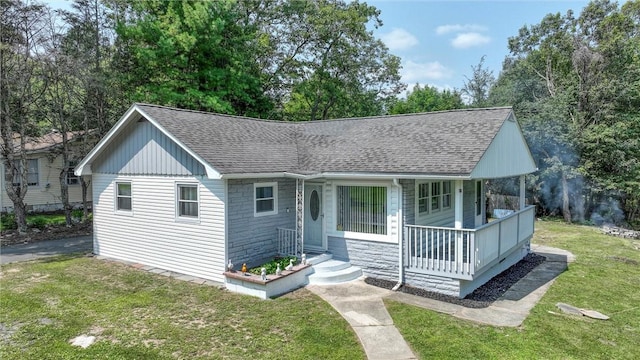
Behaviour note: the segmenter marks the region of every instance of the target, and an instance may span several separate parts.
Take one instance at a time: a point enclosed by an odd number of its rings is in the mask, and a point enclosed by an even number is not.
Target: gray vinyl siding
[[[133,176],[93,173],[94,229],[94,253],[104,256],[139,263],[220,282],[225,281],[222,275],[225,265],[225,188],[223,180],[211,180],[201,177]],[[199,218],[195,222],[176,218],[176,183],[187,183],[198,184],[199,208]],[[114,189],[116,181],[130,181],[132,192],[132,210],[129,214],[116,212],[114,205],[115,200]]]
[[[204,167],[200,163],[148,121],[141,120],[132,123],[111,143],[102,151],[102,155],[97,158],[92,165],[92,172],[97,173],[102,173],[126,175],[132,174],[141,175],[159,175],[180,176],[205,175]]]
[[[471,229],[475,228],[475,180],[473,181],[464,181],[463,184],[463,227],[467,229]]]
[[[394,281],[398,281],[398,268],[399,264],[398,245],[390,243],[371,241],[346,239],[344,238],[330,236],[328,239],[328,250],[332,253],[334,258],[339,260],[348,261],[355,266],[361,267],[364,275],[370,277]]]
[[[403,210],[403,223],[408,224],[415,225],[415,180],[410,180],[404,179],[399,181],[402,186],[403,198],[402,200]]]
[[[281,227],[295,230],[296,210],[295,203],[296,181],[292,179],[279,178],[277,179],[254,179],[228,180],[228,202],[227,206],[228,236],[228,258],[235,264],[247,263],[248,266],[257,266],[265,260],[273,258],[277,253],[277,228]],[[278,214],[254,217],[254,183],[278,182]]]

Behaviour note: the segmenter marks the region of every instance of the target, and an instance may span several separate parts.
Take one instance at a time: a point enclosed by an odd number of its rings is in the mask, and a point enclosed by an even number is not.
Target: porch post
[[[296,255],[299,256],[304,252],[304,192],[304,179],[296,179]]]
[[[454,206],[455,220],[454,227],[457,229],[463,229],[463,180],[455,180],[454,185]]]
[[[525,198],[526,194],[525,187],[525,175],[521,175],[519,181],[520,179],[519,190],[519,210],[523,210],[525,208],[526,204]]]

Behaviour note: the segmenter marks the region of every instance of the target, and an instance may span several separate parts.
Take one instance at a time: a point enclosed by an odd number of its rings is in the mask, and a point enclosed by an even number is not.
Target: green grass
[[[88,258],[60,257],[44,261],[23,263],[2,266],[0,285],[0,359],[7,359],[288,359],[363,359],[364,354],[353,331],[333,308],[316,296],[303,289],[273,300],[264,301],[256,298],[234,294],[214,287],[199,285],[155,275],[119,264]],[[69,340],[82,334],[97,336],[97,342],[86,349],[69,345]]]
[[[503,328],[480,325],[442,314],[391,301],[387,302],[387,307],[397,327],[420,358],[493,359],[637,359],[640,353],[640,249],[640,241],[612,237],[601,234],[597,228],[565,224],[555,221],[538,221],[533,243],[570,250],[577,258],[564,273],[560,275],[520,328]],[[611,320],[603,321],[563,314],[554,305],[560,301],[582,308],[594,309],[610,316]]]
[[[61,225],[65,225],[65,215],[61,213],[62,214],[31,214],[27,215],[27,226],[31,227],[42,228],[51,225],[57,226]],[[2,214],[2,221],[0,221],[0,230],[14,229],[16,226],[13,214]]]

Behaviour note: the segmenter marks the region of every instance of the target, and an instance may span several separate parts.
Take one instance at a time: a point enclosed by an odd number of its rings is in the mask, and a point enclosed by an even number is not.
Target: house
[[[79,177],[72,172],[78,160],[64,164],[60,149],[62,145],[62,134],[58,131],[52,131],[40,137],[29,137],[25,143],[25,150],[27,158],[28,176],[27,174],[28,188],[24,200],[28,211],[38,212],[62,210],[60,175],[65,166],[69,170],[65,178],[68,187],[69,201],[74,206],[82,206],[82,188]],[[0,179],[1,196],[0,204],[2,212],[9,212],[13,210],[13,203],[6,192],[6,184],[4,161],[0,165],[1,174]],[[77,155],[73,157],[78,159],[85,155],[80,152],[79,140],[84,136],[82,131],[67,132],[67,139],[76,151]],[[15,148],[20,146],[20,135],[15,135],[13,139]],[[86,196],[90,201],[92,196],[90,187]],[[21,180],[14,178],[14,182]],[[89,181],[90,177],[84,180]]]
[[[329,253],[336,259],[348,262],[369,276],[462,297],[527,255],[534,225],[534,208],[524,206],[524,175],[537,169],[511,108],[474,109],[391,116],[294,123],[246,118],[135,103],[75,169],[76,176],[92,175],[94,216],[94,253],[222,282],[227,261],[257,265],[279,253]],[[485,224],[484,181],[488,179],[520,176],[520,209],[510,215]]]

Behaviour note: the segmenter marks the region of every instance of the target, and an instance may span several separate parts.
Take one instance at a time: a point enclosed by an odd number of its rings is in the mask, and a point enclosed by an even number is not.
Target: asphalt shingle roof
[[[302,122],[298,123],[262,120],[185,110],[145,104],[136,104],[139,109],[223,174],[290,172],[307,174],[324,172],[417,174],[436,175],[469,175],[476,165],[511,112],[511,108],[472,109],[391,116]]]

